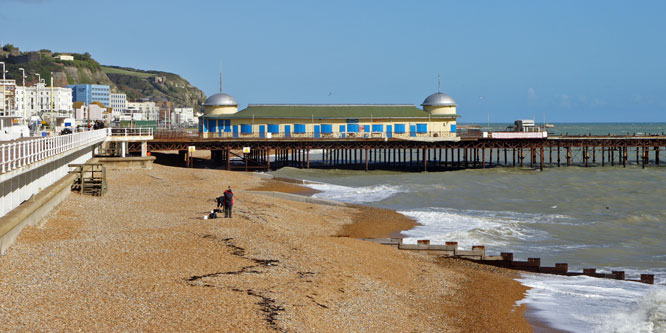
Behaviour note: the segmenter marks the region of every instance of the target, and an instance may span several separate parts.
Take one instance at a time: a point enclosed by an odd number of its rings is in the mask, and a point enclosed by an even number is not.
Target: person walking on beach
[[[232,216],[233,197],[233,193],[230,185],[226,191],[225,191],[223,195],[224,207],[225,218],[231,218]]]

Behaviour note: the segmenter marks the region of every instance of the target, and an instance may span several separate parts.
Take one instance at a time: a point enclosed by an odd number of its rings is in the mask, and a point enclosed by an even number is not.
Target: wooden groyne
[[[364,240],[394,247],[400,250],[412,251],[440,257],[453,258],[467,260],[481,264],[528,272],[558,275],[569,276],[579,276],[583,275],[598,278],[602,278],[638,282],[649,284],[654,284],[654,274],[641,274],[639,280],[626,279],[624,271],[613,271],[610,273],[598,273],[595,268],[587,268],[580,272],[570,272],[567,263],[556,263],[554,267],[541,266],[541,262],[540,258],[529,258],[525,261],[514,260],[514,254],[507,252],[494,256],[486,255],[485,246],[473,246],[471,250],[459,250],[457,242],[447,242],[443,245],[430,244],[430,240],[418,240],[416,244],[403,244],[401,238],[384,238],[380,239],[370,238]]]
[[[149,151],[180,150],[184,158],[188,147],[194,146],[196,150],[210,150],[213,164],[226,170],[270,170],[288,166],[300,168],[328,168],[368,170],[381,169],[408,171],[437,171],[475,168],[508,167],[527,167],[537,169],[548,167],[581,166],[581,167],[638,165],[644,168],[663,164],[661,151],[666,149],[666,135],[649,136],[560,136],[541,139],[504,139],[463,137],[460,141],[450,141],[361,138],[334,139],[320,138],[289,138],[275,139],[243,138],[211,138],[189,137],[185,138],[157,136],[147,144]],[[138,143],[129,143],[129,151],[139,153],[143,147]]]

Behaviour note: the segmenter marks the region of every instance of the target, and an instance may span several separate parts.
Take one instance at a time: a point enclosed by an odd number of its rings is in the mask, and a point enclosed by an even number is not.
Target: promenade
[[[411,227],[412,222],[390,211],[320,205],[252,194],[249,189],[299,191],[304,189],[243,174],[217,170],[172,167],[155,164],[152,170],[112,171],[108,173],[109,193],[102,197],[81,196],[72,192],[42,228],[26,227],[15,243],[0,260],[0,330],[171,331],[433,331],[530,331],[520,309],[513,306],[526,289],[512,279],[516,273],[454,260],[439,262],[433,258],[343,236],[386,237],[388,233]],[[230,184],[237,193],[233,219],[203,220],[203,216],[216,205],[212,199],[219,195]],[[397,222],[385,228],[375,228],[383,219]]]

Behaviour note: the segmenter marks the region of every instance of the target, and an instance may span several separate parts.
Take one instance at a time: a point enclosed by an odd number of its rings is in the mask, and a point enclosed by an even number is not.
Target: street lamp
[[[19,71],[23,72],[22,73],[22,81],[24,88],[25,86],[25,80],[26,76],[25,73],[25,69],[23,68],[19,68]]]
[[[25,120],[29,121],[26,104],[27,100],[28,92],[25,86],[25,79],[26,77],[24,68],[19,68],[19,72],[20,70],[22,74],[23,95],[23,102],[22,109],[23,107],[24,120]]]
[[[3,86],[2,93],[2,99],[3,111],[3,115],[7,114],[6,113],[6,104],[5,85],[6,87],[5,75],[6,71],[5,70],[5,64],[4,62],[0,62],[0,63],[2,66],[2,73],[3,77],[2,88]]]

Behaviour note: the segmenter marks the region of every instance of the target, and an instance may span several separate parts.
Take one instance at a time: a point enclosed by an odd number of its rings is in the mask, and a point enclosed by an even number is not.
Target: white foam
[[[364,203],[380,201],[388,198],[401,191],[401,186],[397,185],[376,185],[361,187],[352,187],[321,183],[305,183],[304,185],[322,192],[313,195],[313,197],[339,201],[350,203]]]
[[[666,290],[665,286],[649,285],[633,282],[594,278],[583,276],[571,277],[541,274],[524,274],[518,281],[531,288],[524,299],[517,304],[526,303],[534,313],[538,317],[556,329],[578,332],[666,332]]]
[[[503,247],[520,241],[542,239],[549,235],[525,225],[537,222],[547,222],[560,216],[554,216],[514,213],[515,212],[470,211],[442,208],[429,208],[425,210],[398,211],[400,213],[413,218],[422,225],[403,232],[407,237],[403,241],[407,243],[415,243],[417,239],[428,239],[435,243],[443,243],[447,241],[458,241],[460,248],[468,248],[474,245],[481,245]]]

